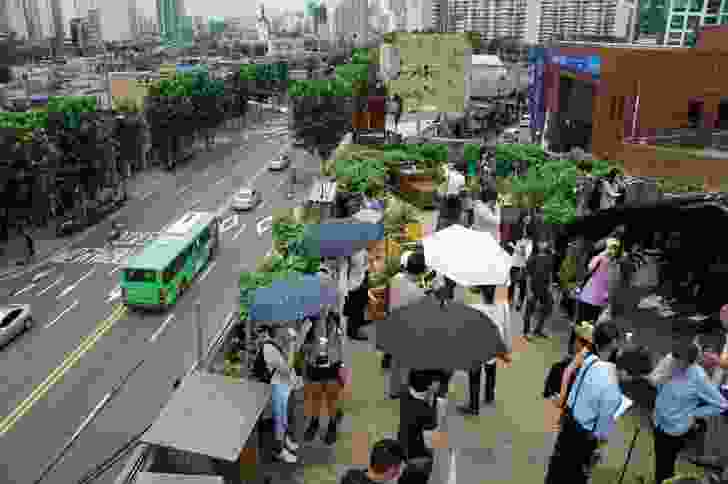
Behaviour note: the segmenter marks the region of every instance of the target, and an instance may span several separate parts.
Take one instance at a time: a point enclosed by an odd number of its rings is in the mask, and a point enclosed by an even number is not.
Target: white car
[[[271,170],[282,170],[286,168],[290,165],[290,157],[286,152],[277,156],[270,161],[269,168]]]
[[[232,208],[238,210],[250,210],[257,206],[262,200],[262,198],[259,191],[253,188],[242,188],[235,196],[232,204]]]
[[[521,120],[520,121],[519,126],[523,128],[527,128],[530,127],[530,116],[526,114],[527,115],[522,116]]]
[[[9,304],[0,307],[0,346],[4,346],[24,330],[28,330],[32,327],[33,323],[30,305],[26,304]]]

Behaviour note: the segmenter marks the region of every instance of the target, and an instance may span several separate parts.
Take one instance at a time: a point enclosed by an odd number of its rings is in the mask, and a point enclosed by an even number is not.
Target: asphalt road
[[[114,218],[125,224],[127,232],[112,253],[103,250],[111,222],[107,220],[71,248],[77,251],[75,260],[64,262],[59,258],[46,269],[34,271],[20,278],[0,283],[0,290],[17,293],[2,302],[31,302],[37,326],[0,350],[0,393],[5,396],[0,407],[0,482],[32,483],[46,464],[110,390],[142,359],[144,363],[110,405],[95,419],[44,483],[72,483],[106,458],[154,420],[170,395],[173,381],[183,376],[195,361],[194,302],[199,297],[204,338],[208,342],[224,324],[238,302],[237,282],[241,269],[252,268],[271,245],[270,232],[258,237],[255,221],[295,202],[285,198],[286,173],[268,172],[266,163],[287,146],[287,120],[280,116],[271,127],[249,130],[249,141],[241,146],[237,134],[219,142],[214,152],[200,154],[173,173],[162,173],[150,178],[149,189],[137,194]],[[219,254],[176,305],[163,314],[127,311],[118,298],[119,265],[125,248],[130,250],[189,209],[219,211],[225,221]],[[264,203],[250,213],[235,214],[229,210],[230,197],[239,187],[251,183],[263,194]],[[112,472],[99,482],[113,482]],[[306,155],[294,152],[296,163]]]

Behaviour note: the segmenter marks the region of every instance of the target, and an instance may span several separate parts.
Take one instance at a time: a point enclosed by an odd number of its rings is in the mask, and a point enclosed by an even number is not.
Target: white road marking
[[[216,265],[216,261],[212,261],[208,266],[204,273],[200,276],[199,281],[200,282],[202,282],[209,274],[215,266]]]
[[[148,192],[139,199],[142,201],[144,201],[151,197],[154,193],[155,192]]]
[[[77,281],[69,286],[60,293],[57,297],[57,299],[60,299],[64,297],[74,289],[84,280],[89,277],[89,276],[95,272],[95,268],[89,271]]]
[[[262,209],[266,205],[266,201],[262,201],[259,206],[258,209]]]
[[[39,273],[35,276],[33,277],[32,282],[37,282],[51,274],[51,273],[55,270],[51,269]]]
[[[61,282],[66,278],[63,275],[60,277],[54,282],[48,286],[43,290],[41,292],[37,293],[37,296],[40,296],[44,294],[49,290],[60,283]]]
[[[201,202],[202,201],[198,199],[198,200],[193,201],[188,207],[188,209],[194,208],[198,206]]]
[[[107,298],[106,302],[109,303],[121,297],[122,293],[120,286],[121,285],[117,285],[109,294],[108,298]]]
[[[239,231],[233,236],[232,240],[236,240],[245,229],[246,229],[247,225],[248,224],[243,224]]]
[[[148,341],[152,343],[154,343],[164,330],[171,321],[175,318],[175,314],[170,314],[160,326],[153,334],[149,339]]]
[[[189,190],[192,186],[193,185],[187,185],[185,186],[184,186],[176,192],[177,197],[178,196],[184,193]]]
[[[35,287],[36,287],[37,284],[36,283],[32,283],[27,286],[19,291],[13,294],[13,296],[18,296],[26,292]]]
[[[68,307],[59,314],[55,319],[48,323],[44,326],[44,329],[50,328],[52,326],[59,320],[68,312],[74,308],[79,304],[79,300],[74,300],[74,302]]]
[[[256,230],[257,232],[259,237],[263,235],[262,234],[266,232],[272,228],[272,221],[273,217],[272,216],[268,216],[258,221],[256,225]],[[267,227],[263,228],[261,227],[265,224],[269,225]]]
[[[120,265],[116,267],[113,270],[108,273],[109,278],[110,277],[115,273],[121,269],[123,267]]]
[[[223,220],[220,225],[220,233],[224,233],[228,231],[239,224],[239,215],[233,214]]]
[[[222,184],[226,179],[226,177],[224,177],[220,179],[215,183],[216,186]]]

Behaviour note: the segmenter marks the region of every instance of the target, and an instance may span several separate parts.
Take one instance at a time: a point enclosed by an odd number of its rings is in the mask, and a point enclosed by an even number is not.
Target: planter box
[[[387,314],[389,295],[388,293],[389,289],[388,287],[382,287],[378,288],[374,288],[370,289],[371,294],[373,295],[377,302],[376,303],[369,299],[367,309],[367,319],[370,321],[375,321],[385,319]]]

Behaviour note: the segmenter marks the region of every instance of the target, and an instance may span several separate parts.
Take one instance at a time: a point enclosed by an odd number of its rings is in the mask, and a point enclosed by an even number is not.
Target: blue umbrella
[[[307,224],[303,245],[306,252],[310,255],[316,257],[348,257],[362,249],[368,248],[370,241],[382,240],[384,236],[384,225],[380,223],[326,223],[322,224]]]
[[[327,281],[316,275],[305,275],[300,278],[274,281],[270,287],[256,289],[253,295],[253,301],[250,308],[250,317],[252,321],[293,321],[318,314],[323,306],[337,304],[337,291],[332,282]]]

